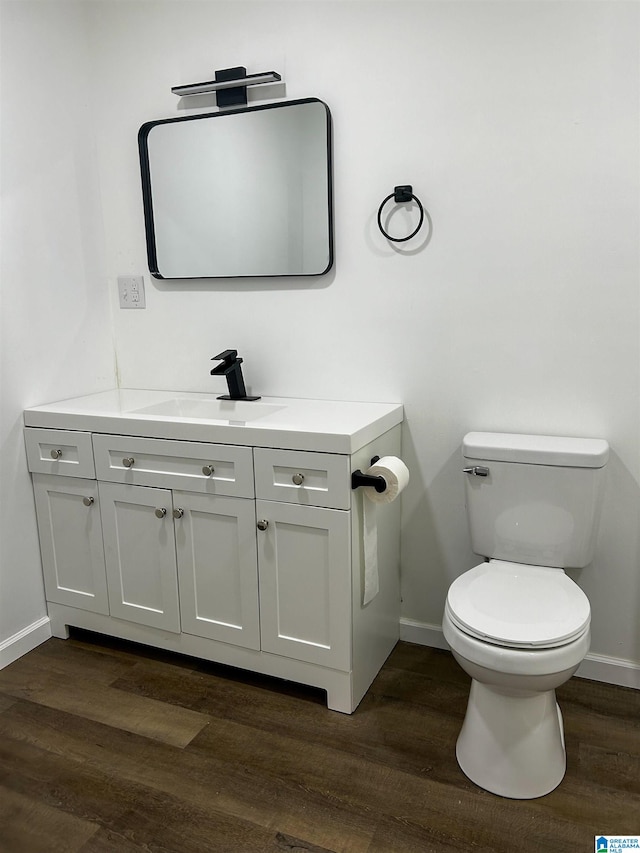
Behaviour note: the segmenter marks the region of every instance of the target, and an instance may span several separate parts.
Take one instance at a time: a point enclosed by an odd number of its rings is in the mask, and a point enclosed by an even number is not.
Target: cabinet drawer
[[[254,497],[254,492],[251,448],[241,446],[221,445],[180,441],[94,434],[93,439],[97,479],[105,481],[241,497]]]
[[[256,448],[254,452],[255,464],[256,492],[257,497],[262,499],[329,508],[346,509],[350,508],[350,470],[349,457],[331,454]]]
[[[24,431],[27,456],[29,470],[32,472],[93,479],[95,475],[94,460],[90,433],[51,429],[26,427]]]

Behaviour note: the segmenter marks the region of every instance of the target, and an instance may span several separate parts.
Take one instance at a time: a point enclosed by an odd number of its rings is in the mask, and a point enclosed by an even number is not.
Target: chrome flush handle
[[[475,476],[488,477],[490,473],[490,468],[483,466],[471,466],[463,468],[463,472]]]

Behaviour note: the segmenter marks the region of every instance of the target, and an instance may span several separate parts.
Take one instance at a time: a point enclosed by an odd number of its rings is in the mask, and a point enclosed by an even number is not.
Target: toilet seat
[[[452,622],[459,630],[476,639],[496,645],[516,649],[548,649],[565,645],[577,639],[588,630],[590,622],[590,606],[586,594],[560,569],[494,560],[474,567],[456,579],[451,586],[447,598],[447,613]]]

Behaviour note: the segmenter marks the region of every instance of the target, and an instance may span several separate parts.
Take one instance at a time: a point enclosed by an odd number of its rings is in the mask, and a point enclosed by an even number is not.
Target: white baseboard
[[[624,659],[610,657],[589,652],[575,676],[640,690],[640,663]],[[409,642],[434,648],[449,649],[440,626],[408,619],[403,617],[400,621],[400,639]]]
[[[4,668],[32,650],[52,636],[49,617],[45,616],[0,643],[0,669]]]
[[[419,622],[403,617],[400,621],[400,639],[404,641],[421,645],[448,650],[449,647],[443,635],[441,627],[442,626]]]
[[[640,664],[633,661],[593,653],[589,653],[577,671],[575,676],[640,690]],[[52,636],[49,617],[45,616],[7,639],[0,644],[0,670],[32,650]],[[403,617],[400,621],[400,640],[434,648],[449,649],[440,626],[421,622]]]
[[[640,690],[640,664],[630,660],[614,658],[589,652],[577,672],[575,676],[584,678],[623,686]]]

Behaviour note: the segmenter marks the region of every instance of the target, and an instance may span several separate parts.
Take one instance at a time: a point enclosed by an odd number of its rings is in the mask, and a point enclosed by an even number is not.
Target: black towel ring
[[[424,210],[420,201],[413,193],[413,189],[411,185],[403,185],[394,187],[394,192],[390,194],[384,199],[379,208],[377,218],[378,226],[383,235],[389,240],[395,242],[404,242],[409,240],[415,236],[422,226],[424,219]],[[396,203],[404,203],[414,200],[418,206],[420,213],[419,222],[415,229],[407,236],[398,238],[390,235],[384,230],[382,223],[382,211],[387,202],[393,198]]]

